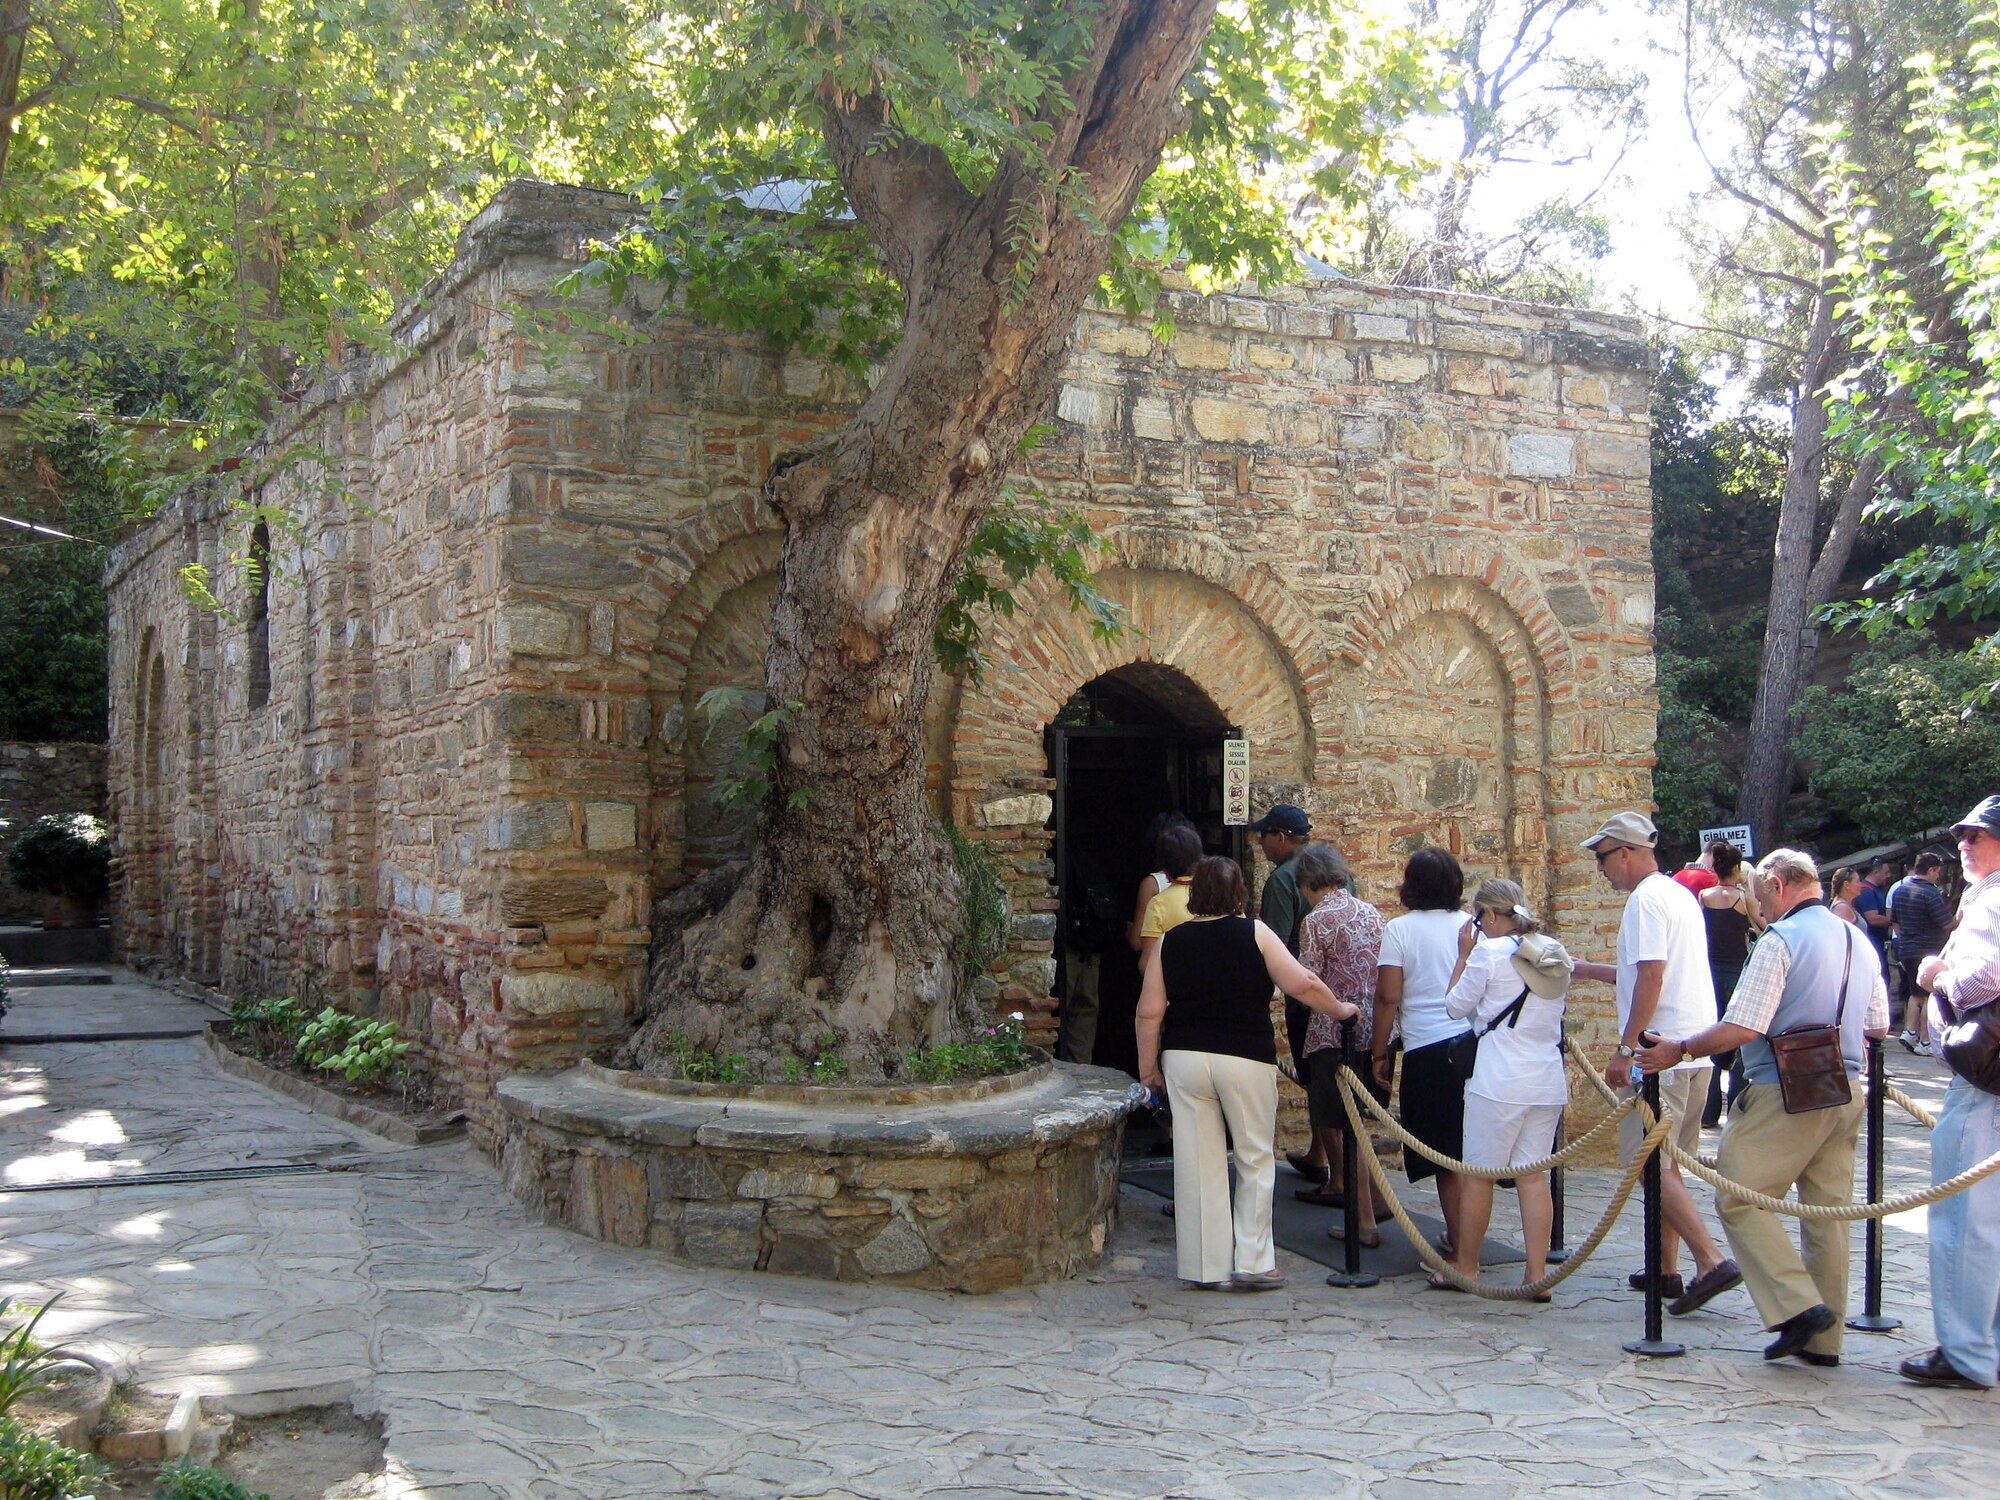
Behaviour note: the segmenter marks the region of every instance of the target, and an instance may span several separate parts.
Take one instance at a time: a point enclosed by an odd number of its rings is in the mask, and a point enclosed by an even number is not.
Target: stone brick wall
[[[694,710],[709,687],[757,684],[780,539],[757,494],[773,456],[838,422],[861,388],[841,373],[660,314],[637,346],[581,337],[551,352],[513,325],[630,205],[614,195],[517,183],[468,228],[457,259],[396,329],[401,352],[346,369],[309,397],[252,480],[192,492],[113,557],[113,809],[123,860],[128,946],[241,987],[305,989],[399,1020],[464,1091],[488,1140],[494,1077],[579,1056],[626,1030],[642,990],[649,899],[740,846],[745,827],[707,797],[724,754]],[[1407,852],[1432,838],[1458,850],[1472,874],[1515,873],[1579,952],[1606,951],[1617,911],[1576,842],[1610,809],[1649,803],[1654,724],[1646,351],[1636,324],[1598,315],[1324,281],[1263,297],[1170,292],[1177,337],[1162,345],[1138,319],[1087,314],[1032,478],[1105,537],[1102,586],[1129,611],[1121,638],[1099,642],[1038,582],[989,633],[986,680],[934,684],[930,758],[940,810],[988,847],[1009,882],[1016,936],[991,977],[1001,1007],[1046,1005],[1053,926],[1043,729],[1081,684],[1110,671],[1247,733],[1257,802],[1295,800],[1350,854],[1369,894],[1386,895]],[[242,498],[283,505],[300,527],[279,537],[269,604],[270,703],[250,704]],[[205,564],[233,620],[182,603],[176,572]],[[1578,997],[1578,1030],[1601,1032],[1609,997]]]
[[[106,807],[106,746],[101,744],[0,742],[0,891],[0,921],[25,922],[39,920],[43,898],[18,891],[9,880],[5,856],[13,837],[36,819],[52,813],[87,812],[102,816]]]

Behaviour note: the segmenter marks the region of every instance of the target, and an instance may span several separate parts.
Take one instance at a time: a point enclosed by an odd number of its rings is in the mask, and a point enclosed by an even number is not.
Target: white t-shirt
[[[1621,1033],[1629,1021],[1641,961],[1664,960],[1662,988],[1649,1028],[1670,1039],[1690,1036],[1713,1025],[1718,1015],[1708,961],[1705,927],[1698,898],[1664,874],[1656,872],[1643,879],[1627,899],[1617,938],[1616,1000]],[[1713,1066],[1707,1057],[1683,1061],[1674,1071]]]
[[[1379,967],[1400,967],[1403,974],[1403,990],[1397,1025],[1407,1052],[1460,1035],[1468,1026],[1446,1013],[1445,999],[1457,961],[1459,929],[1471,919],[1463,911],[1410,911],[1385,923],[1378,961]]]
[[[1546,999],[1529,993],[1515,1022],[1484,1031],[1478,1047],[1476,1067],[1466,1091],[1500,1103],[1523,1105],[1565,1105],[1568,1091],[1560,1045],[1565,1001]],[[1447,1011],[1481,1029],[1489,1026],[1521,997],[1524,984],[1510,961],[1521,940],[1509,936],[1482,939],[1468,957],[1465,972],[1447,997]]]

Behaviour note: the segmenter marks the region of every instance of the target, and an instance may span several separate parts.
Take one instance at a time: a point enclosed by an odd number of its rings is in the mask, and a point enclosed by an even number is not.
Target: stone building
[[[395,1019],[464,1094],[477,1132],[492,1141],[494,1079],[598,1051],[627,1033],[644,985],[651,899],[741,845],[743,824],[709,797],[724,755],[694,710],[710,687],[757,683],[780,538],[758,495],[772,456],[839,421],[859,391],[842,373],[663,314],[636,346],[581,333],[536,341],[516,322],[630,206],[615,195],[516,183],[468,226],[452,264],[395,323],[396,352],[347,365],[308,394],[260,460],[186,492],[112,559],[112,799],[125,949],[237,991],[306,993]],[[1618,907],[1576,844],[1611,809],[1649,803],[1654,734],[1647,351],[1635,324],[1615,317],[1325,280],[1263,296],[1171,294],[1172,341],[1131,317],[1087,314],[1032,477],[1103,535],[1102,588],[1128,611],[1120,638],[1101,641],[1038,583],[988,629],[984,678],[939,682],[930,756],[939,808],[992,854],[1012,888],[1012,939],[992,974],[996,1005],[1032,1006],[1046,1035],[1059,878],[1172,798],[1225,847],[1218,778],[1225,738],[1247,739],[1255,802],[1297,801],[1353,860],[1367,894],[1389,902],[1404,855],[1428,839],[1458,850],[1472,874],[1514,872],[1577,951],[1606,950]],[[181,575],[203,567],[226,613],[188,603]],[[1602,1028],[1610,998],[1579,995],[1579,1024]],[[243,502],[280,508],[285,524],[249,528]]]

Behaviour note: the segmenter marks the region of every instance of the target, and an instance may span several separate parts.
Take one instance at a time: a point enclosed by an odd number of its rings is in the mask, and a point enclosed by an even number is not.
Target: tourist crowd
[[[2000,1008],[1981,1014],[2000,994],[2000,796],[1985,800],[1954,828],[1967,885],[1956,916],[1940,885],[1945,859],[1927,851],[1900,882],[1889,862],[1836,871],[1828,888],[1809,854],[1781,847],[1750,865],[1725,841],[1670,876],[1658,863],[1656,826],[1638,811],[1616,814],[1583,843],[1624,908],[1609,961],[1574,958],[1549,934],[1520,883],[1489,877],[1472,889],[1452,852],[1428,845],[1408,856],[1391,918],[1359,896],[1346,863],[1297,806],[1277,805],[1250,827],[1270,867],[1253,917],[1243,872],[1232,859],[1203,855],[1200,835],[1173,815],[1152,830],[1158,870],[1142,882],[1126,934],[1143,974],[1136,1019],[1138,1071],[1171,1119],[1178,1274],[1203,1289],[1281,1285],[1272,1236],[1279,1070],[1270,1007],[1274,987],[1285,995],[1286,1045],[1309,1110],[1310,1147],[1286,1156],[1304,1201],[1341,1208],[1352,1194],[1364,1245],[1381,1243],[1370,1173],[1343,1180],[1342,1048],[1357,1060],[1349,1080],[1385,1106],[1395,1094],[1404,1130],[1450,1166],[1408,1147],[1401,1165],[1411,1184],[1434,1178],[1444,1228],[1437,1247],[1460,1277],[1477,1278],[1497,1172],[1510,1172],[1525,1240],[1524,1285],[1544,1279],[1553,1215],[1546,1160],[1558,1150],[1567,1095],[1565,1009],[1574,982],[1611,984],[1619,1038],[1601,1060],[1609,1084],[1631,1091],[1652,1075],[1678,1147],[1694,1154],[1704,1125],[1721,1126],[1720,1174],[1753,1194],[1837,1206],[1851,1203],[1868,1041],[1890,1035],[1892,981],[1906,1047],[1954,1070],[1933,1140],[1933,1180],[1943,1182],[2000,1151]],[[1662,1158],[1659,1257],[1672,1314],[1687,1315],[1740,1283],[1774,1336],[1763,1357],[1838,1365],[1848,1286],[1848,1223],[1805,1219],[1796,1239],[1781,1216],[1746,1197],[1718,1194],[1726,1255],[1671,1157]],[[1938,1348],[1901,1366],[1913,1382],[1986,1388],[2000,1380],[2000,1175],[1930,1208],[1930,1255]],[[1638,1110],[1624,1118],[1619,1152],[1628,1164],[1646,1138]]]

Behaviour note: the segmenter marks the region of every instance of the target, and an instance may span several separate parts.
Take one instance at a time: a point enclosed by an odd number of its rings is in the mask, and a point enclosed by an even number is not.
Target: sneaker
[[[1912,1053],[1918,1053],[1920,1045],[1914,1031],[1910,1029],[1903,1029],[1897,1036],[1897,1041],[1908,1051]]]
[[[1933,1044],[1927,1040],[1918,1040],[1912,1049],[1916,1054],[1928,1057],[1933,1055]]]

